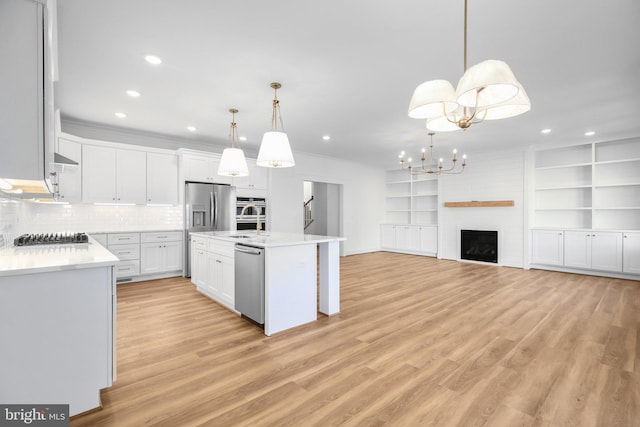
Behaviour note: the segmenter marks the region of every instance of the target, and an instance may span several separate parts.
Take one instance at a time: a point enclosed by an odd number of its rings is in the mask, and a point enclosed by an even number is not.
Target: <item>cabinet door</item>
[[[623,273],[640,274],[640,233],[626,232],[628,233],[624,233],[623,242]]]
[[[146,173],[147,195],[147,204],[165,204],[176,205],[178,202],[178,159],[176,155],[157,153],[147,153],[147,169]]]
[[[191,249],[191,280],[197,287],[204,288],[206,287],[207,279],[207,267],[206,252],[201,249],[197,249],[197,243],[192,240]]]
[[[591,232],[591,268],[595,270],[622,272],[623,260],[622,249],[623,251],[622,233],[616,232]]]
[[[412,251],[418,252],[421,251],[421,232],[420,227],[416,226],[408,226],[407,229],[407,235],[408,239],[407,244],[408,245],[406,249]]]
[[[58,138],[58,153],[74,161],[78,162],[78,166],[69,167],[65,167],[63,171],[58,172],[59,192],[61,201],[70,202],[80,202],[82,198],[82,188],[81,184],[82,180],[81,172],[82,162],[82,147],[80,143],[62,138]]]
[[[564,244],[564,265],[568,267],[591,269],[591,232],[573,231],[565,231]]]
[[[221,285],[222,287],[221,279],[223,276],[223,269],[222,262],[219,256],[212,253],[206,252],[206,260],[207,276],[205,282],[205,286],[209,293],[215,297],[215,298],[220,299],[221,293]]]
[[[393,225],[389,225],[385,224],[381,226],[381,248],[396,249],[396,227]]]
[[[89,203],[99,202],[112,203],[116,203],[116,149],[112,148],[85,144],[82,150],[82,201]]]
[[[555,230],[532,230],[531,234],[532,240],[532,247],[531,262],[534,264],[555,265],[560,266],[564,265],[564,235],[563,231]]]
[[[163,271],[174,271],[182,269],[182,241],[170,241],[163,244],[164,248]]]
[[[144,243],[140,245],[140,258],[141,274],[151,274],[165,271],[164,256],[165,251],[163,243]]]
[[[213,182],[213,167],[210,157],[187,154],[184,154],[182,159],[183,163],[184,177],[185,181],[209,182]]]
[[[234,258],[228,257],[219,257],[216,261],[220,260],[221,268],[217,271],[220,275],[217,279],[221,285],[220,288],[220,296],[223,302],[234,308],[235,300],[235,281]]]
[[[144,204],[146,197],[146,153],[142,151],[126,150],[117,149],[116,152],[117,179],[116,177],[117,189],[117,202],[122,203]]]
[[[437,244],[437,227],[420,226],[421,232],[421,237],[420,241],[421,245],[420,251],[424,252],[436,254],[438,245]]]

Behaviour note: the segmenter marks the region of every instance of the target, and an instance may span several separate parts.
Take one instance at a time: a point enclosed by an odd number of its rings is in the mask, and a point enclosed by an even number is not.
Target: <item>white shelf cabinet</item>
[[[574,231],[566,231],[564,243],[564,266],[566,267],[597,270],[601,271],[622,272],[623,256],[622,252],[623,248],[622,237],[622,233],[618,232]]]
[[[381,248],[385,250],[423,255],[435,256],[437,253],[437,226],[402,225],[394,224],[381,224],[380,230],[381,242]]]
[[[539,264],[557,266],[564,266],[564,232],[557,230],[532,230],[531,234],[532,242],[532,254],[531,259],[533,264]]]
[[[437,191],[437,177],[429,175],[411,175],[405,170],[391,170],[386,172],[386,222],[390,224],[407,225],[437,225],[438,200]]]
[[[174,205],[178,205],[178,159],[177,155],[160,153],[148,152],[147,157],[146,182],[147,188],[147,204]]]
[[[146,153],[142,151],[121,149],[95,145],[85,144],[82,150],[82,190],[84,202],[94,203],[98,202],[107,203],[146,204]]]
[[[640,137],[622,140],[600,142],[543,150],[535,152],[534,170],[534,204],[533,226],[544,228],[611,230],[640,230]]]
[[[623,235],[623,272],[626,273],[640,275],[640,232],[625,232]]]

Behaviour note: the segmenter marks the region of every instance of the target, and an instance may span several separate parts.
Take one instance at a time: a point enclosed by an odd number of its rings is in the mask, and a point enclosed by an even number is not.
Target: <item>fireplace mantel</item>
[[[514,200],[501,200],[499,201],[473,201],[451,202],[444,202],[444,207],[503,207],[514,206]]]

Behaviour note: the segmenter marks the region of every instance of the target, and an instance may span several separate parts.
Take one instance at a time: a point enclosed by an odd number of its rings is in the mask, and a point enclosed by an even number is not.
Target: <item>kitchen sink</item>
[[[230,235],[225,237],[240,239],[245,238],[249,238],[253,236],[247,235]]]

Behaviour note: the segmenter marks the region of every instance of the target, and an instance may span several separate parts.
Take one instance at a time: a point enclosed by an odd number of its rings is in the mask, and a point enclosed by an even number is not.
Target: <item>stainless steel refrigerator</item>
[[[236,192],[234,187],[228,185],[187,182],[185,190],[185,254],[185,277],[191,277],[191,232],[236,230]]]

